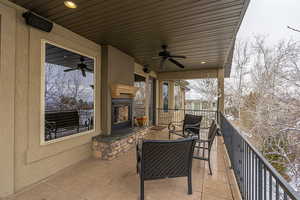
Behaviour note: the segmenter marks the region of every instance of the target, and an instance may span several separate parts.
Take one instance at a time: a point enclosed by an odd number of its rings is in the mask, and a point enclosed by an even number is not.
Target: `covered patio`
[[[230,76],[233,54],[236,37],[250,0],[167,0],[161,1],[143,0],[112,0],[108,1],[90,0],[63,1],[59,0],[0,0],[0,96],[0,199],[11,200],[98,200],[139,199],[139,177],[136,173],[136,157],[135,144],[142,139],[169,140],[166,126],[171,122],[182,120],[188,113],[204,120],[200,127],[201,137],[207,139],[206,131],[211,121],[215,120],[215,133],[222,133],[213,141],[211,159],[213,175],[209,175],[207,162],[194,159],[188,150],[189,162],[193,159],[192,172],[193,195],[188,195],[186,178],[170,178],[145,182],[145,200],[176,199],[210,200],[263,199],[279,199],[279,195],[283,195],[284,199],[296,199],[296,196],[277,172],[230,122],[224,114],[224,79]],[[214,110],[186,110],[184,102],[188,79],[205,79],[207,78],[217,79],[217,100]],[[194,140],[189,137],[189,142],[194,144]]]
[[[150,200],[170,199],[225,200],[248,199],[246,200],[300,199],[297,194],[256,148],[233,126],[224,113],[224,79],[230,76],[234,47],[237,34],[250,0],[165,0],[161,1],[143,0],[111,0],[107,1],[87,0],[0,0],[0,7],[0,134],[0,198],[11,200],[106,200],[131,199],[136,200],[143,197],[139,192],[139,177],[136,173],[136,156],[140,157],[140,150],[136,155],[135,145],[142,140],[153,139],[148,143],[171,144],[172,148],[165,148],[159,153],[160,160],[155,153],[149,156],[163,170],[166,165],[175,166],[168,163],[170,157],[174,157],[175,163],[181,165],[181,178],[165,178],[170,176],[163,174],[162,180],[145,181],[145,199]],[[209,175],[207,162],[196,159],[193,150],[195,139],[189,132],[184,140],[156,141],[160,139],[169,139],[166,127],[170,122],[179,121],[186,118],[187,113],[198,119],[197,127],[187,128],[193,132],[207,140],[212,149],[211,153],[212,175]],[[217,102],[207,102],[214,105],[214,110],[186,110],[184,102],[188,79],[209,79],[217,79]],[[210,124],[213,124],[212,134],[203,134]],[[187,148],[173,148],[181,141]],[[193,185],[193,194],[187,189],[187,177],[189,186]],[[176,177],[174,172],[171,177]]]

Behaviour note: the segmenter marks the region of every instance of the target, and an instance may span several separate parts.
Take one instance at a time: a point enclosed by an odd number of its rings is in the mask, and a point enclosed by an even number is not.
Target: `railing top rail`
[[[198,109],[199,110],[191,109],[174,109],[176,108],[172,109],[168,109],[160,108],[156,108],[159,110],[173,110],[171,111],[175,110],[174,111],[178,110],[182,111],[180,110],[184,111],[182,110],[187,111],[193,111],[198,112],[196,111],[201,112],[217,112],[217,110],[212,110]]]
[[[276,179],[277,179],[280,185],[290,197],[294,197],[296,200],[300,200],[300,196],[299,195],[290,185],[277,171],[262,154],[262,153],[257,150],[249,141],[244,135],[240,133],[240,131],[235,128],[232,124],[225,116],[223,113],[220,113],[221,118],[223,117],[226,121],[226,122],[230,124],[231,126],[240,136],[247,144],[250,148],[262,162],[263,164],[269,171],[274,177]]]

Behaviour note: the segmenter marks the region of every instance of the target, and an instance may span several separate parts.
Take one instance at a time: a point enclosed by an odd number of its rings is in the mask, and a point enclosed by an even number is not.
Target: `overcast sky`
[[[267,41],[270,45],[274,44],[280,40],[284,39],[288,39],[292,38],[293,40],[300,41],[300,33],[291,30],[286,27],[289,26],[300,30],[300,0],[251,0],[250,4],[238,33],[238,39],[249,40],[255,35],[264,35],[268,36]],[[199,94],[191,90],[191,91],[187,93],[187,99],[196,99],[200,98]]]
[[[288,38],[292,38],[300,41],[300,32],[294,32],[286,27],[289,26],[300,29],[300,0],[251,0],[251,1],[238,34],[238,38],[244,39],[248,39],[258,34],[267,35],[270,43],[274,43],[279,40]]]

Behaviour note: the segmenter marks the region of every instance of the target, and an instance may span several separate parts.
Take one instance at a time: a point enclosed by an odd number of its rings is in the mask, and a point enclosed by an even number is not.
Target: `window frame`
[[[89,58],[94,60],[94,71],[93,82],[94,86],[93,99],[93,104],[94,120],[93,118],[94,124],[96,121],[97,116],[95,115],[96,111],[96,93],[98,88],[96,82],[96,71],[97,61],[95,56],[91,56],[80,51],[58,44],[55,42],[49,40],[43,39],[41,39],[41,72],[40,76],[41,78],[40,99],[41,104],[40,111],[40,145],[42,146],[51,144],[67,140],[85,135],[91,134],[96,131],[95,127],[95,124],[94,125],[92,129],[67,136],[47,141],[45,139],[45,71],[46,49],[46,45],[47,43],[66,50],[70,51]]]

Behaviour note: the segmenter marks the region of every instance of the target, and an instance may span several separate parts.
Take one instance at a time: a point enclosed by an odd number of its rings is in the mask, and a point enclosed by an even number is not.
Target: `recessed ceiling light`
[[[206,61],[202,61],[201,64],[206,64]]]
[[[69,8],[73,8],[71,9],[77,8],[77,5],[72,1],[64,1],[65,6]]]

